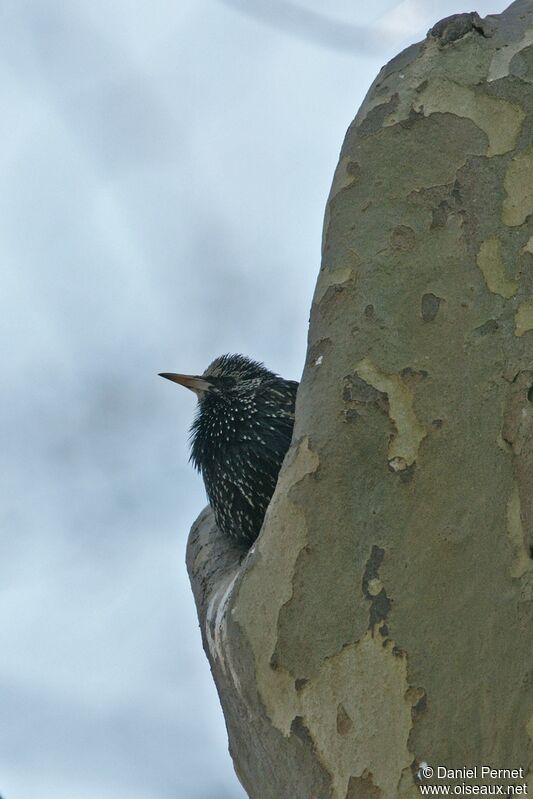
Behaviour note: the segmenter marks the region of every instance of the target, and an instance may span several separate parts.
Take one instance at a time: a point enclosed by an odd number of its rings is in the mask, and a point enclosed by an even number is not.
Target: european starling
[[[195,392],[198,399],[197,413],[191,428],[191,460],[203,477],[209,502],[220,530],[243,545],[250,546],[259,534],[267,507],[273,494],[284,457],[290,444],[293,428],[297,382],[283,379],[261,364],[242,355],[226,354],[214,360],[201,376],[161,373],[161,376],[180,384]]]

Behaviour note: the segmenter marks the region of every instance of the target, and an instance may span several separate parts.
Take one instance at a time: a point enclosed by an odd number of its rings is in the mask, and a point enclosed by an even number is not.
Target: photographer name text
[[[495,768],[488,766],[481,766],[463,767],[454,769],[442,766],[438,766],[435,770],[435,776],[439,779],[446,779],[451,780],[460,779],[505,780],[524,779],[524,768],[515,768],[511,769],[505,768]]]

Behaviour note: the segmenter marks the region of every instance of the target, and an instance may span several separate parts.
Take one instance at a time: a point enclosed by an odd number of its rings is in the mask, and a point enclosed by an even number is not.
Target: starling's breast
[[[279,379],[266,385],[262,385],[253,392],[235,392],[232,397],[208,396],[199,404],[198,414],[192,428],[192,443],[191,458],[203,476],[209,501],[214,511],[217,523],[222,532],[247,544],[253,543],[260,530],[266,510],[275,488],[283,459],[290,444],[294,419],[294,401],[297,384]]]

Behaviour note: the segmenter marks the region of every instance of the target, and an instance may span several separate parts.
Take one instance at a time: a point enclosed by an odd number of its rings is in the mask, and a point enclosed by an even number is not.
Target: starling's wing
[[[232,532],[233,536],[251,543],[256,539],[262,524],[267,506],[273,491],[273,487],[269,487],[267,494],[263,493],[270,480],[266,480],[260,485],[255,485],[252,494],[249,488],[243,485],[234,487],[231,505],[231,515],[233,528]]]
[[[230,534],[238,538],[242,538],[251,543],[257,536],[261,528],[265,513],[275,488],[282,462],[290,441],[290,433],[286,430],[273,432],[264,425],[254,438],[233,444],[228,456],[232,463],[231,488],[228,484],[229,517],[233,528]]]
[[[277,483],[280,469],[291,441],[294,423],[295,396],[298,386],[296,382],[275,378],[264,382],[257,392],[254,419],[253,434],[232,447],[232,458],[240,464],[239,473],[234,500],[236,509],[243,502],[250,508],[249,515],[254,518],[259,513],[259,520],[255,519],[256,528],[255,532],[256,536]]]
[[[240,412],[244,418],[238,418],[238,411],[231,415],[233,437],[225,443],[223,454],[203,461],[202,471],[210,503],[214,510],[218,526],[226,534],[236,539],[250,543],[256,538],[260,530],[266,510],[275,488],[282,463],[291,441],[294,422],[294,411],[297,383],[273,377],[259,381],[250,400],[245,404],[245,412]]]
[[[214,511],[217,524],[223,533],[234,539],[251,544],[258,535],[268,503],[275,487],[272,466],[259,459],[254,447],[243,444],[234,443],[226,451],[226,457],[222,460],[209,463],[202,471],[210,504]]]
[[[290,444],[294,424],[296,395],[299,383],[278,378],[264,383],[263,388],[263,402],[257,404],[261,406],[262,419],[261,430],[265,432],[268,440],[268,444],[277,455],[280,465]]]

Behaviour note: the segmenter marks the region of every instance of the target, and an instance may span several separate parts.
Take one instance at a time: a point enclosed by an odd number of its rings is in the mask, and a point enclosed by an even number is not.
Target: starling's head
[[[259,363],[242,355],[226,354],[215,359],[201,375],[190,375],[163,373],[162,376],[186,387],[195,392],[198,398],[197,412],[190,430],[191,459],[195,467],[202,472],[209,499],[215,513],[219,527],[234,530],[229,535],[243,535],[251,540],[257,535],[266,507],[274,489],[279,469],[290,442],[294,420],[294,407],[297,383],[284,380]],[[234,532],[244,524],[252,525],[246,532]],[[256,500],[249,498],[257,495]]]
[[[187,387],[195,393],[199,400],[203,400],[208,394],[222,396],[247,386],[253,385],[255,381],[259,382],[264,378],[274,375],[264,365],[245,356],[226,354],[215,359],[207,368],[202,375],[189,375],[170,373],[160,373],[160,376]]]

